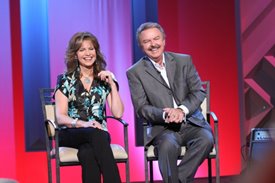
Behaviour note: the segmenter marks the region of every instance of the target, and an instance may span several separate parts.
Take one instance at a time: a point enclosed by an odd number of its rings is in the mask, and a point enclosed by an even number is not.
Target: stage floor
[[[237,182],[237,180],[238,176],[222,176],[220,180],[221,183],[233,183]],[[195,183],[208,183],[208,182],[207,178],[196,178],[194,182]],[[158,180],[154,181],[154,183],[164,183],[161,181],[156,181]],[[216,179],[215,181],[215,176],[212,180],[212,183],[215,183]],[[134,183],[145,183],[143,182],[131,182]]]

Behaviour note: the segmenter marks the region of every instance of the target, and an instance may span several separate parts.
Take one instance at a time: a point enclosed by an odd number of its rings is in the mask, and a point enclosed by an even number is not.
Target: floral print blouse
[[[57,79],[57,83],[55,91],[59,90],[67,97],[69,101],[68,106],[68,115],[72,118],[77,118],[81,120],[88,121],[95,120],[100,123],[101,123],[103,130],[107,131],[106,116],[105,112],[106,108],[106,101],[107,97],[111,90],[109,84],[103,81],[96,79],[94,79],[89,91],[85,89],[79,77],[80,73],[79,68],[71,74],[66,74],[66,73],[59,75]]]

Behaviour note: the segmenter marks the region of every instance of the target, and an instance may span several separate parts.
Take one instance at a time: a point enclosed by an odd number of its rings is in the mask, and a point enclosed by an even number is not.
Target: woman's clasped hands
[[[102,127],[100,123],[94,120],[93,121],[83,122],[85,121],[80,121],[79,124],[80,127],[89,128],[89,127],[101,129],[102,131]]]

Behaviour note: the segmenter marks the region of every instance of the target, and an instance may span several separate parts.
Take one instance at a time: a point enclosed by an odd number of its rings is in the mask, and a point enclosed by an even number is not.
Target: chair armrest
[[[49,119],[45,121],[45,124],[46,132],[49,138],[56,138],[56,135],[58,135],[58,131],[60,131],[67,128],[66,126],[58,126],[53,120],[49,120]]]
[[[215,144],[218,145],[218,119],[215,113],[211,111],[208,113],[208,120],[209,124],[211,120],[212,121],[214,122],[214,132],[215,140]]]
[[[218,119],[215,113],[211,111],[210,111],[209,115],[210,113],[210,117],[212,117],[212,118],[214,122],[214,123],[218,123]]]
[[[53,128],[57,128],[57,126],[53,120],[46,120],[45,123],[49,123],[47,124],[52,125]]]
[[[58,128],[54,121],[52,120],[45,120],[45,126],[48,137],[55,137],[56,134],[55,133],[56,129]]]
[[[128,123],[124,120],[121,118],[117,118],[113,116],[106,116],[106,118],[109,118],[114,119],[118,121],[122,124],[123,124],[124,127],[127,127],[128,125]]]
[[[210,124],[211,119],[212,119],[214,123],[214,129],[215,143],[217,147],[218,143],[218,119],[215,113],[211,111],[210,110],[208,120],[210,121],[208,121]],[[210,120],[210,116],[211,118]]]
[[[128,123],[124,120],[120,118],[117,118],[113,116],[106,116],[106,120],[108,118],[114,119],[122,124],[123,126],[124,132],[123,130],[124,136],[124,148],[128,155],[129,157],[129,152],[128,137]]]
[[[214,123],[214,136],[215,142],[216,158],[216,177],[220,177],[220,164],[219,149],[219,145],[218,130],[218,119],[215,113],[214,112],[210,112],[209,115],[209,123],[210,121],[210,117],[211,117]]]

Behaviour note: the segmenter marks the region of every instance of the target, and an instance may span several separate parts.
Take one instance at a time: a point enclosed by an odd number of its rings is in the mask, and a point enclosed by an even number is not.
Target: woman
[[[74,147],[78,149],[78,156],[82,169],[82,179],[83,183],[101,183],[101,174],[105,183],[114,183],[121,182],[117,166],[114,159],[110,145],[110,136],[107,130],[105,111],[106,99],[110,109],[114,117],[121,118],[125,109],[118,91],[118,87],[113,74],[109,71],[105,70],[106,63],[100,50],[100,46],[95,36],[87,32],[78,32],[70,39],[65,58],[67,70],[64,74],[58,76],[56,89],[55,91],[56,113],[57,120],[59,125],[65,125],[67,128],[60,133],[60,146]]]

